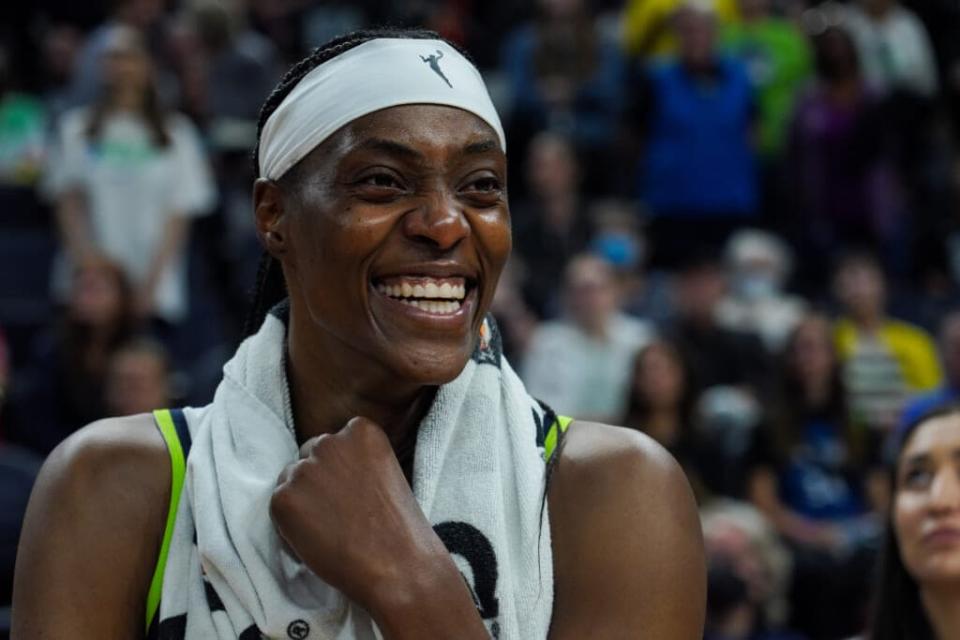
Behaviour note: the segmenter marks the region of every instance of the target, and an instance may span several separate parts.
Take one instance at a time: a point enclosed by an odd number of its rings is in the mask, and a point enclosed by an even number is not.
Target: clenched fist
[[[280,535],[316,575],[366,609],[383,628],[409,608],[424,610],[423,602],[441,602],[462,591],[458,600],[466,603],[471,614],[472,603],[454,563],[415,500],[388,439],[379,425],[357,416],[338,433],[320,435],[302,444],[299,460],[288,466],[281,474],[271,500],[271,515]]]

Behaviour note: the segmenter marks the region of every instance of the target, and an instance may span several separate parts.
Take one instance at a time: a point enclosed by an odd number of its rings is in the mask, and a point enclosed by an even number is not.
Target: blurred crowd
[[[44,456],[73,431],[99,418],[209,401],[223,363],[238,343],[259,256],[250,203],[258,109],[288,65],[332,36],[369,25],[423,25],[466,47],[484,74],[507,129],[515,251],[493,303],[509,358],[533,393],[562,414],[619,424],[645,432],[672,452],[686,471],[700,503],[710,564],[707,638],[718,640],[831,639],[860,633],[867,616],[875,558],[889,503],[889,436],[922,409],[960,396],[960,6],[949,0],[542,0],[525,3],[500,1],[118,0],[84,3],[44,0],[0,8],[0,496],[0,605],[8,601],[17,531],[31,483]]]

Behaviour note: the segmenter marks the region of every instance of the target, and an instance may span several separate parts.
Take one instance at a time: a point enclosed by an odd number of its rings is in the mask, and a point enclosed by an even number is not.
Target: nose
[[[945,512],[960,511],[960,472],[951,464],[938,471],[931,487],[930,498],[930,506],[932,510],[939,512]]]
[[[422,205],[405,216],[402,228],[408,238],[442,251],[447,251],[457,246],[470,232],[470,226],[454,194],[443,188],[438,188],[425,195]]]

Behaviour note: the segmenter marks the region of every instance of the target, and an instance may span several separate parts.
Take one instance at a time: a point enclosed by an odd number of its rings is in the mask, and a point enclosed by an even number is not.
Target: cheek
[[[920,568],[921,561],[920,552],[921,527],[923,519],[923,510],[918,498],[902,493],[896,499],[894,504],[893,523],[899,545],[902,561],[911,574],[916,574]]]
[[[488,287],[491,293],[495,288],[500,274],[510,255],[512,248],[512,236],[509,213],[500,211],[477,215],[471,221],[471,226],[481,258],[487,270]]]

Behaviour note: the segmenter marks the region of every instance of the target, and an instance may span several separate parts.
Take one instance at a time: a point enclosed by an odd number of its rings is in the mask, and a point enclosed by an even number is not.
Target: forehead
[[[960,451],[960,414],[954,414],[933,418],[918,426],[910,438],[901,456],[902,461],[916,456],[941,452]]]
[[[327,147],[337,156],[341,157],[361,148],[371,140],[384,140],[398,143],[424,154],[461,151],[471,145],[488,141],[494,143],[494,150],[502,155],[498,136],[491,126],[475,114],[455,107],[441,105],[416,104],[390,107],[368,114],[349,123],[335,133],[320,147]]]

